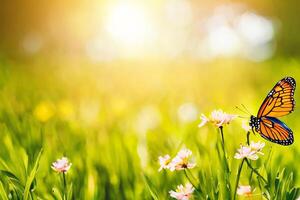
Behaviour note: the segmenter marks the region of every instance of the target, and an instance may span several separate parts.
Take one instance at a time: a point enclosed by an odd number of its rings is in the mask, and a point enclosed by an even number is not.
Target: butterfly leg
[[[255,135],[255,132],[253,128],[251,129],[254,135]]]

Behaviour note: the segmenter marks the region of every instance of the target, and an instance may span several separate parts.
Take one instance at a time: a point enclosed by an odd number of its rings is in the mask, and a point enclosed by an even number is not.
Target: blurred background
[[[217,134],[213,127],[201,129],[197,127],[201,113],[208,113],[214,109],[221,108],[229,113],[250,116],[234,108],[243,104],[255,115],[264,98],[277,81],[286,76],[291,76],[300,81],[300,19],[298,1],[263,0],[228,1],[180,0],[138,0],[134,1],[100,0],[83,1],[79,0],[24,1],[18,0],[0,0],[0,117],[3,147],[0,151],[2,158],[11,164],[0,164],[22,177],[27,177],[15,165],[21,161],[20,156],[28,155],[30,159],[43,146],[44,152],[41,160],[37,191],[40,196],[47,199],[51,197],[51,188],[59,183],[50,167],[51,162],[63,155],[68,156],[73,164],[69,179],[74,182],[74,194],[81,199],[135,199],[141,195],[146,199],[151,197],[145,184],[142,173],[153,181],[153,187],[162,199],[167,198],[169,190],[175,187],[183,178],[158,173],[157,157],[163,154],[175,154],[177,150],[183,146],[191,148],[203,169],[210,168],[217,156],[215,150]],[[275,150],[274,167],[283,166],[294,172],[296,178],[300,161],[293,159],[300,154],[299,135],[300,126],[297,122],[300,111],[297,107],[294,113],[282,119],[294,130],[295,144],[287,148],[267,142],[267,148]],[[234,170],[237,164],[232,157],[238,145],[246,140],[239,119],[225,132],[225,138],[236,138],[228,142],[231,163]],[[295,98],[297,103],[299,96],[296,89]],[[257,134],[253,139],[261,140]],[[12,152],[19,156],[15,159]]]
[[[88,1],[55,1],[12,1],[2,0],[0,10],[1,25],[0,30],[1,40],[0,47],[2,56],[28,57],[42,55],[72,58],[83,58],[93,62],[101,63],[119,59],[142,59],[147,58],[151,59],[172,60],[182,58],[187,58],[195,60],[211,60],[217,57],[230,57],[235,56],[254,61],[263,61],[275,56],[298,56],[300,40],[297,33],[300,26],[298,19],[299,9],[296,5],[297,1],[284,2],[277,0],[255,1],[194,1],[190,0],[118,1],[98,1],[94,0]]]

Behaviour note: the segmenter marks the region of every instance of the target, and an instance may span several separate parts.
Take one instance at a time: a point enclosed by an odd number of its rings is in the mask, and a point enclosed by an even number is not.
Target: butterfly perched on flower
[[[294,78],[290,77],[286,77],[276,83],[276,84],[268,94],[260,107],[258,111],[257,117],[251,115],[249,126],[257,132],[264,138],[272,142],[282,145],[290,145],[293,143],[294,139],[292,130],[284,123],[276,118],[279,117],[284,116],[294,111],[295,105],[294,94],[296,86]]]

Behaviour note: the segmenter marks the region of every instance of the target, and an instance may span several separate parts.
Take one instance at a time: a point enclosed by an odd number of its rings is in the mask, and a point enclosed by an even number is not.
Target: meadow
[[[251,117],[237,109],[242,104],[254,115],[267,94],[277,81],[286,76],[293,76],[296,81],[300,81],[300,62],[294,59],[278,58],[259,63],[236,59],[218,59],[208,62],[185,61],[180,62],[140,61],[115,61],[98,65],[79,60],[54,61],[49,58],[40,58],[33,61],[16,62],[8,59],[1,59],[0,84],[0,144],[0,199],[147,199],[172,199],[168,191],[175,190],[178,185],[190,182],[195,186],[192,199],[235,199],[234,191],[241,160],[233,158],[241,144],[246,144],[247,132],[242,129],[242,121]],[[295,112],[281,119],[294,131],[295,143],[290,146],[282,146],[266,141],[257,134],[250,134],[250,140],[265,142],[262,155],[249,166],[245,164],[240,174],[238,185],[251,185],[251,195],[238,195],[236,199],[297,199],[300,194],[299,168],[300,164],[299,132],[300,128],[298,121],[300,114],[298,107],[299,92],[296,88],[295,96],[296,104]],[[192,150],[192,161],[196,164],[194,168],[175,171],[165,170],[158,171],[160,167],[158,157],[168,154],[173,158],[183,147]],[[239,115],[229,124],[224,125],[225,157],[222,150],[220,130],[214,126],[209,124],[199,128],[201,112],[208,116],[214,109],[221,109],[227,113]],[[60,173],[51,168],[52,163],[63,156],[68,158],[72,165],[66,173]],[[64,185],[63,174],[67,180]]]

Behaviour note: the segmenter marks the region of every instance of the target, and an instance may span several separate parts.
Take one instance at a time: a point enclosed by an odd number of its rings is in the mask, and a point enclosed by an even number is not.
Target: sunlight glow
[[[189,1],[185,0],[168,0],[166,3],[165,7],[165,11],[164,11],[169,24],[172,26],[179,28],[183,28],[188,26],[192,24],[193,22],[193,12],[192,7]]]
[[[238,36],[232,28],[226,26],[222,26],[210,31],[208,38],[209,40],[209,47],[212,52],[217,55],[221,55],[225,56],[234,55],[239,51],[240,47],[240,41]]]
[[[275,28],[273,22],[269,19],[263,16],[259,15],[252,11],[246,10],[241,7],[232,5],[232,6],[227,5],[227,6],[216,7],[214,14],[206,19],[203,24],[204,30],[204,38],[202,43],[197,47],[195,55],[204,60],[210,60],[219,57],[233,57],[237,56],[258,62],[268,59],[273,55],[275,46],[274,44]]]
[[[105,10],[103,21],[99,30],[92,34],[94,35],[85,42],[85,52],[87,57],[93,62],[111,62],[117,59],[130,59],[143,58],[174,59],[189,57],[199,60],[207,61],[219,58],[230,58],[237,57],[258,62],[269,59],[273,55],[275,48],[275,36],[276,30],[272,19],[258,14],[254,11],[241,4],[227,4],[214,7],[211,13],[199,14],[197,7],[193,7],[192,1],[187,0],[168,0],[158,6],[151,6],[144,2],[119,1],[118,3],[108,4]],[[157,8],[162,8],[158,12]]]
[[[250,12],[247,12],[243,14],[242,15],[238,21],[237,27],[242,36],[252,45],[260,45],[268,42],[272,40],[274,36],[274,30],[272,22],[266,18]]]
[[[122,44],[126,46],[133,45],[140,45],[146,42],[146,41],[150,36],[150,23],[147,17],[145,10],[141,6],[128,4],[129,3],[122,3],[115,6],[110,10],[108,18],[106,21],[106,29],[115,41]]]
[[[108,38],[101,37],[92,38],[91,40],[87,41],[85,48],[86,55],[90,58],[91,61],[96,62],[102,61],[103,62],[107,62],[111,61],[116,58],[116,51],[114,48],[107,39]]]

